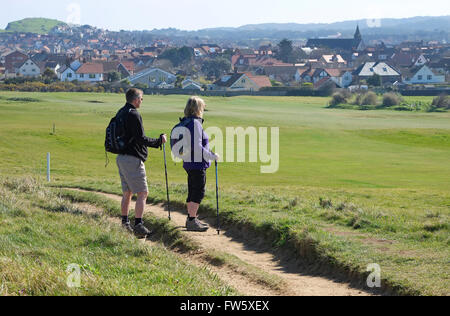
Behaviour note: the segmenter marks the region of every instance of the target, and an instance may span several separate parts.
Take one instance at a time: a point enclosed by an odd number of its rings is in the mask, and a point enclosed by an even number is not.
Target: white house
[[[37,63],[33,61],[33,60],[29,58],[18,68],[18,73],[22,76],[29,77],[33,77],[40,76],[41,74],[41,70]]]
[[[103,64],[93,63],[84,63],[76,72],[76,79],[81,82],[99,82],[104,80],[104,75]]]
[[[340,69],[326,69],[327,72],[330,76],[332,81],[338,86],[342,88],[347,88],[351,84],[353,80],[353,76],[351,72],[352,71]]]
[[[404,83],[409,84],[430,84],[445,83],[445,75],[441,75],[437,74],[431,69],[428,66],[424,65],[416,72],[412,74],[412,76],[404,78]]]
[[[132,76],[128,77],[128,79],[133,85],[139,83],[148,85],[150,88],[165,87],[170,87],[174,86],[175,82],[176,82],[177,78],[176,76],[170,73],[158,68],[149,68],[138,73]]]
[[[76,75],[76,70],[75,70],[70,67],[64,66],[58,70],[57,74],[60,81],[72,81],[77,80]]]
[[[189,90],[202,90],[202,87],[200,83],[196,82],[189,78],[188,78],[181,83],[182,89]]]

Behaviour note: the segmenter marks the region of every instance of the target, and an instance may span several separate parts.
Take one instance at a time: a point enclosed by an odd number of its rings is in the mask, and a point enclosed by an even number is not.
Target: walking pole
[[[167,165],[166,152],[165,147],[165,143],[163,144],[164,158],[165,170],[166,186],[167,196],[168,206],[169,220],[171,220],[170,204],[169,191],[168,180]]]
[[[220,226],[219,209],[219,194],[218,177],[218,163],[216,159],[215,163],[216,179],[216,192],[217,210],[217,229],[218,235],[220,235],[221,229],[220,231]]]

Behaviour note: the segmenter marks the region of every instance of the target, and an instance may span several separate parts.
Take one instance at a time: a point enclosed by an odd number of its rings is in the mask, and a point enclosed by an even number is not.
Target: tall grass
[[[1,280],[0,295],[26,296],[33,295],[153,295],[159,296],[176,295],[233,295],[235,291],[226,286],[213,275],[208,272],[185,263],[162,247],[150,247],[143,244],[101,216],[89,216],[81,209],[32,178],[18,179],[0,178],[0,276]],[[66,284],[70,274],[67,267],[72,264],[77,264],[81,272],[81,288],[71,288]]]

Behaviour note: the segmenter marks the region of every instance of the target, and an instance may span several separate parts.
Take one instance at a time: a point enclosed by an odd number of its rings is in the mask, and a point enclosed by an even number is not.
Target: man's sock
[[[135,221],[135,226],[136,226],[143,223],[143,222],[142,218],[136,218]]]
[[[192,221],[196,219],[196,217],[192,217],[188,216],[189,221]]]
[[[125,224],[129,222],[129,217],[127,216],[122,216],[122,224]]]

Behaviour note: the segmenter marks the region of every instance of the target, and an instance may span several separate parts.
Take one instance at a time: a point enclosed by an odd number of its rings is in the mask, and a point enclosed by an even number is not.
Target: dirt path
[[[183,256],[194,264],[203,266],[207,265],[210,270],[218,275],[223,281],[237,289],[242,295],[257,296],[275,296],[280,295],[303,296],[366,296],[371,294],[358,289],[351,288],[349,284],[337,282],[325,277],[310,276],[303,273],[297,266],[282,262],[272,253],[270,248],[265,248],[258,242],[244,241],[226,230],[222,230],[221,235],[218,235],[216,229],[212,228],[207,233],[195,233],[187,232],[185,228],[186,216],[183,212],[172,211],[172,223],[188,238],[197,244],[205,251],[218,251],[233,255],[242,261],[260,270],[281,280],[281,289],[274,289],[259,282],[254,282],[248,277],[225,266],[217,267],[209,265],[201,256],[193,254]],[[150,213],[159,218],[168,218],[167,210],[161,205],[147,205],[145,211]],[[121,202],[121,197],[116,195],[98,193],[117,202]],[[213,227],[215,223],[206,219],[202,219]]]

